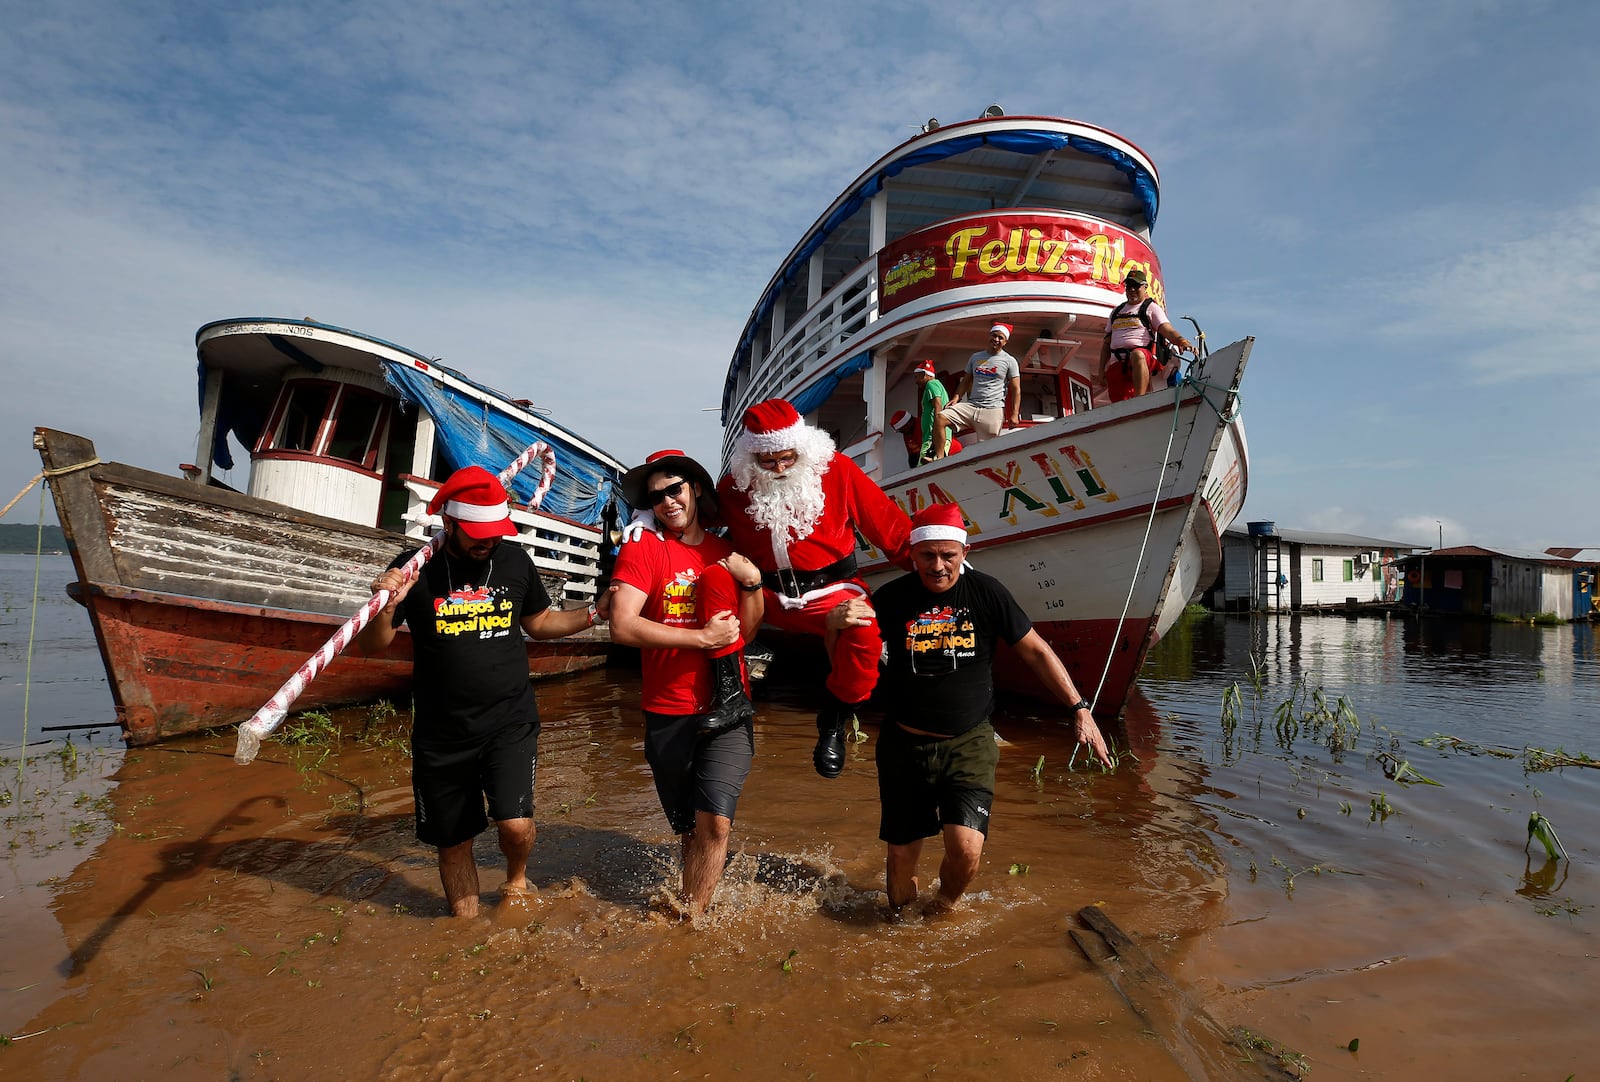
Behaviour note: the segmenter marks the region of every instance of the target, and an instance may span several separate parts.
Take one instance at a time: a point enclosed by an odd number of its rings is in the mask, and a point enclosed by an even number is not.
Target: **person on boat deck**
[[[1021,400],[1020,389],[1020,370],[1016,359],[1004,349],[1013,331],[1010,324],[996,323],[990,328],[988,349],[972,354],[947,405],[936,414],[935,446],[943,445],[953,430],[971,428],[969,439],[974,444],[997,437],[1003,427],[1018,425]]]
[[[765,592],[765,622],[781,630],[822,636],[831,666],[817,723],[819,737],[813,755],[815,770],[826,779],[839,776],[845,762],[844,731],[877,683],[881,641],[866,598],[868,590],[856,570],[857,530],[892,561],[906,567],[910,518],[848,457],[838,452],[828,433],[804,423],[794,406],[782,398],[755,403],[744,412],[727,473],[717,485],[720,521],[727,525],[734,549],[748,556],[761,570]],[[828,613],[847,608],[849,613],[830,624]]]
[[[735,808],[753,760],[753,713],[742,665],[742,646],[754,637],[764,612],[760,571],[723,539],[705,530],[699,511],[716,512],[714,485],[705,468],[679,450],[662,450],[623,476],[622,491],[632,507],[653,509],[661,534],[647,532],[623,544],[613,572],[610,611],[613,642],[641,648],[645,752],[663,811],[681,840],[683,900],[692,917],[707,908],[722,875]]]
[[[1004,639],[1046,688],[1067,707],[1074,734],[1103,764],[1112,765],[1105,742],[1091,712],[1060,660],[1035,629],[1008,589],[999,581],[966,565],[967,535],[961,511],[954,504],[932,504],[913,517],[909,541],[914,571],[884,584],[870,598],[886,642],[882,695],[886,715],[875,748],[881,811],[880,838],[886,845],[886,889],[891,916],[918,897],[917,867],[924,839],[943,834],[944,853],[933,910],[955,907],[976,874],[988,829],[999,752],[990,718],[994,703],[993,659],[998,639]]]
[[[922,359],[914,370],[914,378],[919,389],[919,404],[921,440],[919,451],[919,463],[946,456],[948,436],[938,431],[937,418],[950,402],[949,395],[941,381],[936,376],[933,359]]]
[[[1152,389],[1152,376],[1163,367],[1154,350],[1157,335],[1181,352],[1192,352],[1192,346],[1170,323],[1163,308],[1148,295],[1148,284],[1145,272],[1136,268],[1127,273],[1124,279],[1125,301],[1114,308],[1108,317],[1107,332],[1101,347],[1100,371],[1111,401],[1118,402],[1143,395]]]
[[[908,410],[899,410],[890,417],[890,428],[901,433],[907,454],[908,467],[913,467],[929,460],[926,449],[932,442],[931,419],[924,415],[922,431],[926,436],[919,435],[918,428],[911,423],[916,419]],[[963,448],[961,441],[952,435],[945,455],[958,454]],[[929,382],[944,389],[935,378]]]
[[[427,509],[443,518],[443,548],[411,579],[399,570],[415,550],[402,553],[372,584],[373,591],[390,590],[388,602],[356,639],[363,653],[378,654],[390,647],[401,624],[410,623],[414,657],[413,782],[417,839],[437,848],[442,886],[453,916],[472,917],[479,912],[479,876],[473,853],[474,840],[493,818],[507,866],[502,901],[532,895],[525,868],[535,839],[533,796],[540,722],[523,635],[543,641],[574,634],[594,625],[595,608],[560,610],[554,607],[525,548],[500,543],[518,532],[510,519],[508,494],[497,478],[479,466],[458,469],[441,485]]]

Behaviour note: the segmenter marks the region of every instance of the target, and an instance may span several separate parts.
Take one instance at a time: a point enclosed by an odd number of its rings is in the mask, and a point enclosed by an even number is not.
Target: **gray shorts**
[[[904,845],[941,833],[943,825],[960,825],[987,834],[999,753],[992,725],[987,720],[957,737],[939,738],[908,733],[887,719],[882,725],[875,751],[881,807],[880,839],[891,845]]]
[[[999,436],[1004,420],[1004,407],[981,409],[975,406],[969,401],[963,401],[945,408],[943,412],[949,422],[956,427],[970,428],[970,433],[963,443],[977,443]]]
[[[739,797],[753,761],[753,727],[748,720],[735,728],[703,739],[697,733],[704,715],[665,715],[646,711],[645,757],[651,768],[660,804],[675,834],[686,834],[694,828],[697,810],[734,820]]]

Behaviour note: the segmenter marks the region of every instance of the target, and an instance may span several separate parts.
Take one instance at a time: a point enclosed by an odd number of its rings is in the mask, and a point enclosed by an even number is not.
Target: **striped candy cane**
[[[380,589],[356,613],[343,623],[318,651],[308,658],[263,706],[238,729],[234,761],[242,765],[251,763],[258,755],[262,740],[282,724],[290,706],[325,667],[330,664],[388,603],[390,591]],[[541,441],[528,446],[497,478],[508,491],[512,480],[536,457],[543,459],[540,481],[529,504],[537,508],[555,480],[556,462],[554,451]],[[399,569],[405,580],[411,580],[443,545],[443,532],[436,534]]]

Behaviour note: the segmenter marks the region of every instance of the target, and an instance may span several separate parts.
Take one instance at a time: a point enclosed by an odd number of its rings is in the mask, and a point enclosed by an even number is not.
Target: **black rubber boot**
[[[817,716],[818,740],[813,753],[814,766],[818,774],[827,779],[837,778],[841,774],[845,764],[845,728],[853,715],[853,709],[840,701],[830,693],[825,693],[825,701]]]
[[[711,659],[713,682],[713,706],[698,727],[698,735],[706,737],[715,735],[736,727],[755,714],[755,709],[745,691],[741,675],[740,654],[734,653]]]

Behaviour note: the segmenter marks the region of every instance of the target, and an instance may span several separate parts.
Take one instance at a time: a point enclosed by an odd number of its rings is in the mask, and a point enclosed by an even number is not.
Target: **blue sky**
[[[43,424],[94,437],[102,456],[169,472],[194,457],[193,331],[209,320],[248,315],[307,316],[397,342],[543,407],[628,462],[670,445],[714,462],[720,432],[715,411],[729,354],[756,295],[780,259],[845,184],[928,117],[964,119],[990,105],[1101,123],[1142,145],[1161,169],[1163,202],[1155,233],[1175,316],[1194,314],[1216,346],[1251,333],[1258,339],[1243,389],[1253,468],[1244,519],[1410,540],[1511,546],[1599,545],[1600,368],[1591,342],[1600,292],[1600,78],[1590,52],[1600,10],[1586,3],[1259,2],[1107,4],[813,3],[794,5],[454,3],[179,5],[66,2],[7,5],[0,55],[0,366],[0,501],[38,471],[30,430]],[[31,496],[6,521],[33,521]]]

